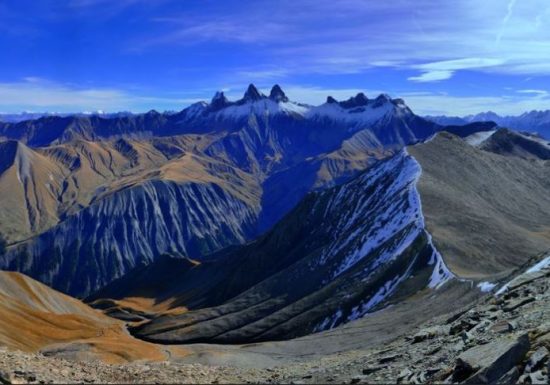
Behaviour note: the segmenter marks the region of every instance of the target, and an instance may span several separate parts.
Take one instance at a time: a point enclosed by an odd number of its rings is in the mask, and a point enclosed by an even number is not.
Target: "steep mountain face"
[[[61,181],[63,177],[63,168],[38,152],[16,141],[0,142],[0,194],[2,198],[0,202],[0,227],[8,240],[20,240],[44,230],[58,222],[57,199],[63,188]]]
[[[57,226],[26,242],[13,246],[2,259],[3,268],[24,272],[57,289],[77,296],[84,295],[106,284],[140,263],[152,261],[154,257],[166,252],[174,252],[196,258],[231,244],[242,243],[255,235],[255,223],[259,209],[259,189],[247,175],[195,155],[187,154],[158,169],[154,178],[139,176],[122,179],[111,186],[110,190],[99,195],[95,201],[87,207],[69,216]],[[78,275],[78,280],[66,279]],[[241,186],[247,186],[247,190],[241,191]]]
[[[473,280],[472,291],[476,282],[498,280],[525,263],[533,256],[550,248],[548,185],[548,161],[533,162],[516,157],[495,154],[471,145],[453,134],[440,133],[426,143],[412,146],[389,159],[378,163],[358,177],[340,186],[309,195],[270,231],[253,243],[223,250],[197,265],[182,262],[179,275],[159,293],[142,280],[136,285],[133,277],[157,274],[162,268],[155,263],[114,282],[88,300],[101,303],[145,296],[147,302],[154,301],[164,311],[144,317],[152,320],[131,329],[133,334],[145,340],[164,343],[212,342],[221,343],[239,343],[290,338],[335,327],[412,296],[438,296],[433,291],[455,277],[459,280]],[[157,315],[171,309],[181,309],[178,314]]]
[[[79,141],[41,148],[31,148],[20,142],[14,141],[0,142],[0,188],[3,198],[1,202],[0,231],[12,242],[19,241],[47,230],[69,215],[87,206],[101,193],[110,189],[109,185],[126,176],[142,173],[146,170],[153,170],[197,145],[195,136],[174,137],[167,141],[162,138],[142,141],[120,139],[112,141]]]
[[[30,146],[45,146],[77,139],[88,140],[106,139],[123,136],[132,137],[171,136],[191,133],[226,132],[234,132],[242,130],[253,115],[258,123],[252,123],[242,140],[258,139],[264,145],[271,140],[275,139],[267,126],[280,133],[278,142],[283,145],[286,140],[299,141],[294,143],[295,147],[306,140],[315,126],[317,133],[313,140],[322,145],[334,146],[334,135],[346,136],[346,131],[356,131],[363,128],[378,126],[380,139],[383,144],[393,144],[397,141],[401,141],[405,144],[417,139],[422,139],[436,130],[437,125],[414,115],[400,99],[392,99],[385,95],[381,95],[372,101],[362,94],[343,102],[337,102],[331,98],[324,105],[313,107],[290,101],[278,85],[273,87],[269,96],[265,96],[251,84],[242,99],[230,103],[221,92],[216,94],[210,104],[203,102],[194,104],[176,114],[160,113],[153,111],[144,114],[104,117],[96,115],[88,116],[51,116],[15,123],[0,123],[0,136],[21,141]],[[387,131],[382,128],[390,126]],[[333,134],[326,137],[327,132]]]
[[[329,101],[321,106],[313,107],[290,102],[278,86],[273,87],[270,97],[263,95],[251,86],[242,100],[233,103],[217,101],[224,96],[217,95],[205,112],[214,116],[215,123],[232,132],[206,150],[209,155],[226,160],[250,172],[269,175],[296,165],[311,157],[337,150],[344,140],[350,139],[355,132],[368,131],[370,138],[370,149],[391,148],[400,148],[404,145],[423,139],[437,131],[439,127],[414,115],[401,100],[392,100],[384,94],[373,100],[369,100],[362,93],[344,102]]]
[[[537,160],[550,160],[550,141],[545,140],[540,137],[518,133],[505,129],[500,129],[479,143],[480,147],[488,151],[503,155],[519,157],[526,159]]]
[[[450,269],[460,277],[489,280],[504,275],[524,263],[526,257],[536,255],[550,248],[550,197],[548,193],[550,186],[550,163],[546,161],[532,161],[515,156],[495,154],[475,147],[454,136],[440,132],[432,141],[409,148],[409,152],[422,166],[423,172],[418,184],[428,231],[432,234],[436,248],[441,252]],[[498,131],[493,136],[502,134]]]
[[[394,153],[406,145],[426,138],[442,128],[417,116],[399,99],[391,99],[385,94],[371,100],[361,93],[345,101],[339,102],[329,97],[325,103],[317,107],[313,107],[291,102],[278,86],[273,87],[269,97],[262,94],[251,85],[242,100],[231,103],[221,94],[216,95],[209,107],[205,107],[205,111],[216,114],[215,123],[228,127],[228,122],[239,128],[205,149],[208,155],[232,164],[257,176],[263,183],[262,211],[259,221],[259,231],[263,232],[271,227],[309,191],[330,187],[347,180],[358,172],[369,166],[376,160]]]
[[[182,274],[164,296],[157,297],[157,301],[196,310],[185,314],[161,317],[132,330],[134,334],[147,340],[166,343],[199,342],[235,343],[288,338],[326,329],[361,317],[386,303],[392,296],[415,292],[426,287],[437,288],[452,277],[431,242],[429,234],[425,232],[419,199],[415,186],[420,170],[418,163],[403,151],[347,184],[310,195],[272,230],[255,242],[244,246],[225,250]],[[89,299],[136,296],[127,276]]]

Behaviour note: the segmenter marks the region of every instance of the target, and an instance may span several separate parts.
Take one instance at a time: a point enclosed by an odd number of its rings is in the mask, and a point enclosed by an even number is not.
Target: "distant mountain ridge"
[[[200,102],[193,104],[177,113],[160,113],[155,110],[142,114],[115,116],[90,115],[50,116],[14,123],[0,122],[0,136],[25,142],[28,146],[45,146],[77,139],[88,140],[107,139],[123,135],[134,136],[169,136],[192,133],[203,133],[215,131],[236,131],[242,127],[251,112],[255,112],[261,117],[266,114],[273,118],[277,117],[281,124],[299,120],[301,125],[306,123],[318,125],[329,121],[345,126],[344,130],[357,130],[369,123],[373,123],[389,113],[404,119],[408,117],[414,120],[411,124],[430,126],[434,125],[423,120],[420,124],[418,119],[401,99],[392,99],[386,95],[381,95],[374,99],[369,99],[362,93],[345,101],[338,102],[331,97],[327,97],[327,102],[316,107],[290,101],[280,86],[275,85],[268,96],[263,94],[251,83],[241,99],[234,101],[229,101],[222,92],[217,92],[210,103]],[[402,132],[403,139],[407,140],[415,136],[410,132]],[[382,136],[381,141],[387,141]]]
[[[500,126],[510,128],[519,131],[523,131],[531,133],[536,133],[550,141],[550,110],[539,111],[534,110],[515,116],[502,116],[490,111],[472,115],[468,115],[464,117],[450,116],[425,116],[425,118],[441,125],[462,125],[474,122],[484,122],[491,121],[496,123]]]
[[[122,111],[109,113],[99,110],[98,111],[88,112],[65,113],[53,112],[32,112],[10,113],[0,113],[0,122],[16,123],[28,120],[35,120],[44,117],[50,117],[85,116],[92,116],[96,115],[108,118],[116,117],[129,116],[134,115],[134,113],[127,111]]]

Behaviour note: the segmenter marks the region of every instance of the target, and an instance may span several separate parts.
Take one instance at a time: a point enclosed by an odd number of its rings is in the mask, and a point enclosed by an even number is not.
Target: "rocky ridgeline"
[[[522,274],[507,284],[505,289],[496,295],[491,294],[472,307],[454,314],[446,319],[434,320],[413,334],[396,340],[383,350],[371,354],[348,365],[352,367],[363,367],[361,374],[345,378],[350,383],[372,382],[425,383],[491,383],[548,384],[550,367],[550,265],[535,271]],[[335,377],[335,381],[343,381],[343,377]]]
[[[110,365],[95,361],[73,361],[0,349],[0,383],[211,383],[404,383],[491,383],[548,384],[550,367],[550,265],[521,275],[510,281],[498,295],[490,294],[482,298],[477,304],[448,316],[434,319],[408,335],[399,337],[382,348],[339,353],[312,360],[263,369],[209,366],[169,362]]]

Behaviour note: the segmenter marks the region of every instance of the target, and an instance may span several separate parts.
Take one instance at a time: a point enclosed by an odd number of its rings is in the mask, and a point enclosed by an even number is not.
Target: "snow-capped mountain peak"
[[[377,108],[384,105],[385,104],[392,101],[391,97],[387,94],[381,94],[374,100],[373,107],[373,108]]]
[[[369,99],[362,93],[358,93],[357,95],[344,101],[338,101],[329,95],[326,102],[320,106],[311,108],[308,112],[308,117],[323,118],[327,118],[339,121],[345,121],[362,126],[376,122],[387,115],[395,112],[397,107],[405,107],[408,109],[404,103],[394,102],[389,96],[384,94],[379,96],[375,99]]]
[[[288,102],[289,100],[285,93],[284,92],[278,84],[275,84],[272,88],[270,92],[269,98],[274,101],[277,102]]]
[[[186,110],[189,117],[193,117],[197,116],[207,109],[209,105],[205,101],[202,101],[191,104]],[[211,106],[214,104],[212,103],[210,105]]]
[[[346,110],[353,110],[364,107],[377,108],[382,106],[388,103],[396,105],[406,105],[402,99],[392,99],[389,95],[385,94],[381,94],[374,99],[369,99],[363,92],[359,92],[356,96],[353,96],[343,101],[338,101],[331,96],[327,97],[325,104],[332,104],[337,105]]]
[[[369,103],[369,99],[366,97],[364,93],[360,92],[355,97],[351,97],[347,100],[339,103],[343,108],[353,108],[358,107],[365,106]]]
[[[211,101],[210,106],[212,110],[216,111],[226,107],[230,104],[227,98],[225,97],[224,92],[220,91],[218,91],[214,96]]]
[[[247,89],[242,99],[232,102],[227,100],[223,93],[219,92],[214,96],[210,105],[210,110],[226,117],[239,118],[245,117],[251,114],[264,115],[264,114],[273,115],[281,113],[288,114],[297,114],[303,116],[309,111],[309,106],[290,101],[280,86],[276,84],[271,89],[269,97],[259,91],[254,84],[250,84]]]
[[[266,97],[266,96],[259,91],[255,86],[255,85],[251,83],[248,87],[243,97],[240,102],[245,102],[256,101],[267,98]]]

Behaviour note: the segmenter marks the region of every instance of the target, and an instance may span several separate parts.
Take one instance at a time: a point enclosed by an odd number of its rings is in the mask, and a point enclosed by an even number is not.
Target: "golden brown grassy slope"
[[[179,167],[178,158],[187,159],[186,154],[195,151],[199,152],[213,140],[214,136],[185,135],[176,137],[134,140],[130,139],[123,140],[118,139],[95,142],[80,140],[42,148],[30,148],[20,142],[14,141],[0,142],[0,230],[10,242],[17,242],[44,231],[58,223],[60,218],[90,204],[98,194],[115,189],[123,183],[135,183],[139,178],[154,176],[171,178],[170,172],[162,171],[162,167],[171,163]],[[190,174],[189,180],[198,179]],[[184,174],[186,169],[180,169],[179,173]],[[123,182],[125,178],[130,178],[130,182]],[[206,171],[198,168],[198,173]]]
[[[101,359],[107,362],[116,363],[143,359],[150,360],[162,360],[166,358],[164,351],[158,346],[137,340],[128,335],[123,323],[108,317],[75,299],[55,291],[44,285],[22,274],[10,272],[0,272],[0,345],[29,352],[55,348],[59,349],[63,346],[71,346],[71,350],[81,351],[90,356]]]
[[[10,141],[0,143],[0,229],[8,239],[13,240],[23,239],[58,222],[57,199],[62,190],[62,183],[64,176],[64,171],[63,167],[47,157],[18,142]]]
[[[418,185],[427,228],[432,235],[436,246],[453,272],[464,278],[487,279],[503,275],[526,262],[528,258],[550,249],[550,161],[536,161],[501,155],[481,150],[469,145],[461,139],[448,133],[440,133],[432,141],[407,148],[409,152],[421,164],[422,172]]]

